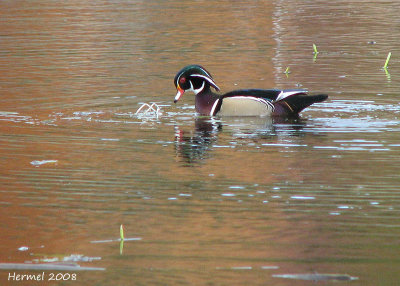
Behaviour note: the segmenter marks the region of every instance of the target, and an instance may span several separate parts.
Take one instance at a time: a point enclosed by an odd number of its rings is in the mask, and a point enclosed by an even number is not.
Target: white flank
[[[250,96],[234,96],[230,97],[226,97],[222,99],[223,101],[220,110],[218,111],[218,115],[225,116],[270,116],[274,112],[274,108],[273,103],[268,100],[261,98],[254,97]]]
[[[249,96],[234,96],[230,98],[233,99],[248,99],[252,100],[257,101],[264,104],[268,106],[274,110],[274,108],[273,104],[269,101],[262,98],[260,98]]]

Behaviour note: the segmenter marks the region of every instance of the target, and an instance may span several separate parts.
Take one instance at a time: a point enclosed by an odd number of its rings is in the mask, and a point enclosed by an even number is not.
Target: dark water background
[[[297,1],[13,1],[0,1],[0,263],[76,263],[82,266],[107,268],[103,271],[78,271],[76,280],[57,284],[85,285],[400,285],[400,135],[399,120],[400,64],[400,4],[396,1]],[[194,97],[187,93],[177,106],[172,103],[175,92],[173,81],[176,72],[186,64],[205,65],[223,91],[239,88],[306,88],[313,92],[329,93],[330,99],[303,112],[299,121],[197,117],[194,110]],[[359,280],[336,282],[317,282],[282,278],[275,275],[308,274],[346,274]],[[143,102],[155,102],[163,108],[160,117],[134,115]],[[121,223],[125,229],[125,237],[139,240],[125,241],[122,256],[119,241],[97,242],[118,239]],[[1,270],[0,284],[5,285],[9,272],[36,273],[24,270]],[[388,71],[382,69],[388,52],[393,52]],[[313,42],[320,53],[313,54]]]

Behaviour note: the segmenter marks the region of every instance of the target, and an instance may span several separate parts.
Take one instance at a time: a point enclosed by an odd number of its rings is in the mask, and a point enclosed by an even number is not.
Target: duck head
[[[209,91],[211,85],[216,91],[220,90],[214,81],[210,73],[203,68],[202,66],[198,65],[189,65],[180,70],[177,74],[174,79],[174,83],[177,89],[177,93],[174,100],[175,104],[186,91],[191,91],[195,93],[195,95],[205,92]]]

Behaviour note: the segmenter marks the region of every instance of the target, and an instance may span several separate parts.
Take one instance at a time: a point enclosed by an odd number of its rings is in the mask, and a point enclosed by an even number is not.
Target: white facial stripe
[[[176,83],[177,86],[178,84],[181,76],[182,76],[184,72],[185,71],[181,72],[177,78]]]
[[[195,89],[193,90],[195,94],[197,94],[201,92],[204,88],[205,84],[205,83],[204,81],[202,85],[199,89]]]
[[[206,73],[211,79],[212,76],[203,68],[199,67],[202,71]]]
[[[190,76],[194,77],[198,77],[202,78],[206,80],[216,87],[218,90],[219,88],[213,80],[214,79],[212,79],[209,77],[202,75],[198,74],[194,74]]]

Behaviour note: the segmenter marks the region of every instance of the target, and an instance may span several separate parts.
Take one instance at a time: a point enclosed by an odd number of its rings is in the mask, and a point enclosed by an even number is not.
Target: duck
[[[195,93],[195,109],[200,115],[213,116],[258,116],[262,117],[271,116],[296,116],[303,110],[313,104],[325,101],[329,96],[325,94],[308,95],[308,91],[304,89],[244,89],[236,90],[223,94],[214,93],[212,89],[218,92],[220,89],[217,85],[212,76],[205,68],[200,65],[188,65],[181,69],[176,75],[174,79],[174,84],[177,90],[173,103],[177,103],[184,93],[189,91]]]

